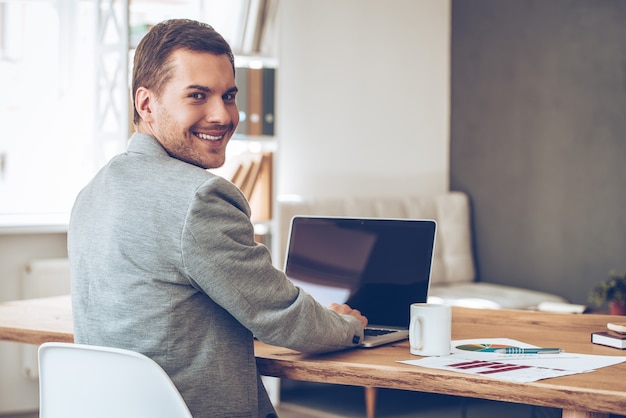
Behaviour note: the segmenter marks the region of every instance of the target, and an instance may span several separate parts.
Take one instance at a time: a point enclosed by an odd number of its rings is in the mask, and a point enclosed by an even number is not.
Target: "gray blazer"
[[[258,374],[253,349],[253,335],[267,343],[312,353],[332,351],[354,346],[363,336],[362,327],[356,318],[337,314],[321,306],[287,279],[283,273],[272,266],[268,248],[255,242],[248,204],[241,192],[230,182],[205,170],[170,157],[154,137],[143,134],[133,134],[127,152],[112,159],[79,194],[72,211],[68,239],[72,278],[72,298],[76,342],[125,348],[144,353],[161,365],[174,381],[195,417],[265,417],[275,413]]]

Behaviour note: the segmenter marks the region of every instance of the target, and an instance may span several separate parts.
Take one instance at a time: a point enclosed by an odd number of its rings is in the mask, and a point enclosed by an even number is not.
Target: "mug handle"
[[[423,319],[421,316],[415,316],[410,322],[409,330],[409,334],[415,338],[416,338],[416,346],[412,347],[417,350],[422,350],[423,346],[423,328],[424,328],[422,323]],[[419,333],[415,334],[415,329],[419,323],[420,327],[419,328]]]

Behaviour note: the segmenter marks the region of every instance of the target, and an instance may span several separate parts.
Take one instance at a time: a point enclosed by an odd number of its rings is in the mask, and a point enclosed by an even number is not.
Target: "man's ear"
[[[142,121],[147,122],[153,122],[151,105],[153,100],[153,95],[152,91],[143,87],[139,87],[135,94],[135,107],[138,113],[141,117]]]

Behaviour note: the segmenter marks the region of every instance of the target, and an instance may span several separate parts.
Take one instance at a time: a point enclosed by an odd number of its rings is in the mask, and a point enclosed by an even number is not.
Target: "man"
[[[233,55],[226,41],[208,25],[188,20],[173,20],[159,23],[143,39],[136,50],[133,74],[134,121],[137,131],[131,138],[127,152],[112,159],[80,193],[72,211],[68,240],[72,274],[72,295],[76,342],[125,348],[146,354],[159,363],[172,378],[195,417],[271,417],[275,413],[257,372],[253,349],[253,335],[265,342],[307,352],[324,352],[353,347],[360,342],[367,319],[347,305],[320,306],[272,266],[268,249],[254,242],[249,206],[240,191],[231,183],[206,171],[224,163],[226,146],[238,123]]]

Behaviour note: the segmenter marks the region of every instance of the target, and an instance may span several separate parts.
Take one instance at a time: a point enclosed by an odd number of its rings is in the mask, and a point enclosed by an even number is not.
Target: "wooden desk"
[[[34,344],[40,344],[51,341],[60,342],[73,342],[73,325],[70,295],[57,297],[14,301],[0,302],[0,340]]]
[[[319,356],[306,355],[290,350],[256,342],[256,353],[259,370],[264,375],[307,381],[387,388],[454,395],[559,408],[563,409],[563,418],[608,418],[609,413],[626,414],[626,363],[600,369],[594,372],[549,379],[531,383],[512,383],[481,377],[399,364],[398,360],[411,359],[407,341],[373,349],[351,350]],[[585,315],[555,314],[524,311],[499,311],[453,308],[453,339],[506,337],[541,346],[558,346],[570,352],[604,355],[622,355],[626,352],[590,343],[590,332],[605,328],[608,321],[623,321],[624,317],[613,317],[606,315]],[[48,341],[73,341],[70,297],[64,297],[0,303],[0,340],[39,344]]]

